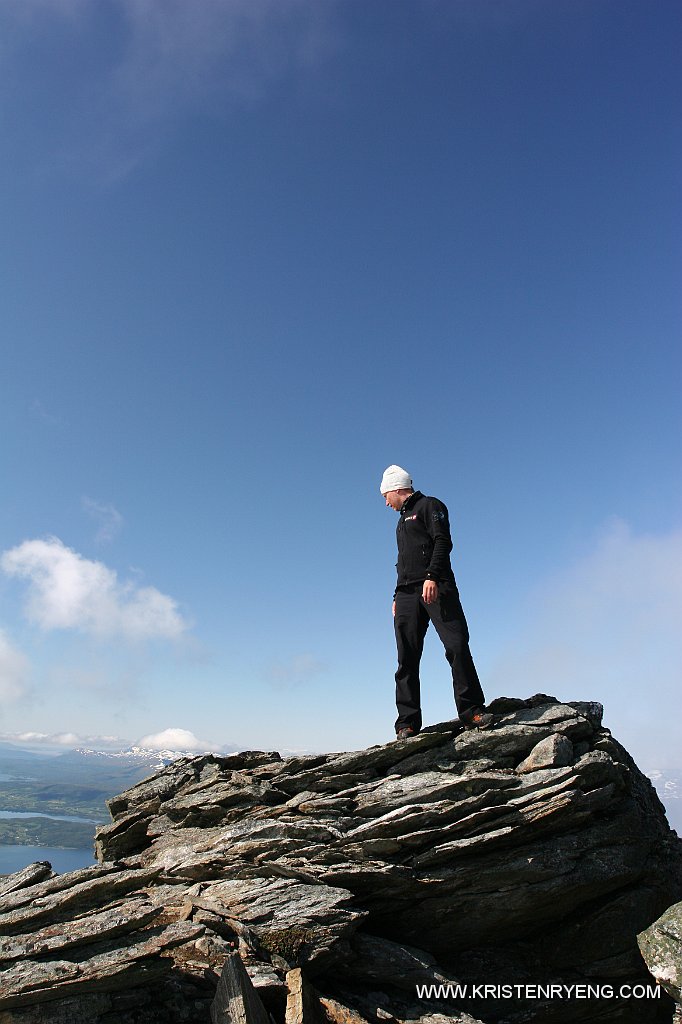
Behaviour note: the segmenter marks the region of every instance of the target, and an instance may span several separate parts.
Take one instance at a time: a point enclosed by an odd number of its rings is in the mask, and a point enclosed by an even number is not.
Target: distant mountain
[[[140,781],[154,774],[180,758],[196,756],[196,751],[176,750],[157,750],[135,746],[119,750],[101,750],[86,748],[46,753],[30,751],[7,744],[0,744],[0,812],[43,812],[61,815],[79,815],[88,819],[107,820],[106,800],[126,790]]]
[[[21,762],[33,760],[37,757],[44,760],[54,755],[53,751],[42,752],[38,752],[24,748],[8,742],[0,742],[0,760],[3,761]]]
[[[49,755],[6,747],[0,749],[0,811],[49,813],[59,815],[77,815],[88,819],[105,820],[109,817],[105,801],[157,772],[186,753],[181,751],[158,751],[135,748],[119,751],[74,750],[54,752]]]
[[[117,751],[102,751],[86,748],[79,748],[61,756],[61,760],[65,759],[74,762],[80,760],[90,763],[96,760],[101,763],[112,762],[128,762],[134,765],[148,765],[150,770],[161,769],[181,758],[197,756],[197,751],[167,750],[156,750],[135,746]]]

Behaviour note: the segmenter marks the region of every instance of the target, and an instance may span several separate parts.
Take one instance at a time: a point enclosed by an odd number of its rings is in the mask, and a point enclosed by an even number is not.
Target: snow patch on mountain
[[[136,746],[116,751],[104,751],[87,748],[78,748],[72,753],[90,759],[98,759],[102,762],[114,760],[120,761],[137,762],[147,764],[152,768],[160,769],[179,759],[187,757],[193,757],[197,755],[197,750],[172,750],[168,749],[160,750]],[[211,751],[205,751],[202,753],[214,753]]]

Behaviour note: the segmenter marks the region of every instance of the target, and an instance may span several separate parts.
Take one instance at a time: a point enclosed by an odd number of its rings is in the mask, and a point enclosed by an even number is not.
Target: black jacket
[[[452,549],[448,512],[446,506],[435,497],[426,496],[417,490],[408,497],[401,509],[397,530],[398,560],[397,564],[397,588],[430,579],[438,583],[455,582],[449,556]]]

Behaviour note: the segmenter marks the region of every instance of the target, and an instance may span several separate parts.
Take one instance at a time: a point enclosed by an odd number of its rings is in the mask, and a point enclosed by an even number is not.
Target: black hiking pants
[[[438,599],[428,606],[422,599],[422,582],[397,590],[395,597],[396,605],[394,623],[398,655],[398,668],[396,674],[396,700],[398,715],[395,731],[407,725],[418,731],[422,724],[419,669],[425,635],[431,621],[445,648],[445,655],[452,671],[454,697],[458,714],[484,705],[484,697],[469,647],[469,634],[456,586],[446,583],[438,585]]]

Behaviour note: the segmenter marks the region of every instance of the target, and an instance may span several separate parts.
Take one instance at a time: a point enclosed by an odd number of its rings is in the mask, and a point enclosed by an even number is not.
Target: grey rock
[[[0,1010],[0,1024],[97,1024],[108,1017],[112,1010],[112,996],[108,993],[91,993],[69,998],[51,1000],[47,1006],[43,1002],[9,1010]]]
[[[513,785],[513,780],[500,773],[494,773],[490,776],[452,776],[444,772],[422,772],[416,775],[389,777],[379,786],[372,789],[366,787],[355,797],[355,813],[365,817],[373,817],[383,815],[404,805],[433,803],[445,799],[455,800],[459,797],[473,795],[476,791]]]
[[[487,706],[487,710],[491,712],[495,715],[502,715],[521,710],[530,706],[534,698],[525,699],[505,696],[496,698]],[[555,698],[548,698],[546,703],[559,703]]]
[[[336,1000],[331,998],[322,996],[320,999],[320,1004],[325,1017],[328,1024],[369,1024],[366,1018],[356,1011]]]
[[[309,983],[299,967],[287,972],[286,981],[288,992],[284,1020],[285,1024],[325,1024],[325,1015],[319,1001],[319,995]]]
[[[241,753],[219,757],[215,755],[206,755],[194,758],[182,758],[176,761],[149,779],[144,780],[108,802],[109,810],[114,817],[133,808],[151,801],[167,801],[184,786],[227,772],[250,769],[255,770],[264,765],[274,765],[282,759],[277,752],[246,751]]]
[[[159,773],[137,784],[130,789],[108,801],[107,805],[114,818],[135,808],[139,805],[154,802],[159,805],[162,800],[169,798],[183,786],[196,780],[204,766],[205,759],[198,759],[193,764],[192,759],[184,758],[175,762]]]
[[[145,864],[157,867],[166,877],[195,879],[221,877],[228,871],[230,866],[250,864],[271,855],[274,847],[284,855],[308,848],[311,844],[328,845],[339,839],[340,833],[334,828],[298,818],[285,822],[273,818],[246,819],[221,828],[194,828],[166,834],[145,854]]]
[[[354,803],[351,797],[335,797],[328,797],[310,798],[300,802],[297,807],[302,814],[311,815],[317,817],[324,817],[337,818],[342,815],[349,815],[353,813],[355,809]]]
[[[652,975],[678,1003],[682,1005],[682,902],[672,906],[657,920],[638,936],[638,945]]]
[[[496,761],[503,757],[511,757],[522,760],[539,741],[556,733],[566,736],[572,740],[579,740],[593,736],[594,730],[590,720],[569,705],[555,703],[547,705],[536,705],[502,716],[495,728],[481,732],[473,730],[462,733],[453,740],[458,755],[462,760],[471,757],[488,757]]]
[[[61,914],[67,911],[82,911],[95,906],[104,899],[110,901],[134,891],[147,884],[158,876],[158,869],[149,869],[141,871],[129,870],[108,873],[101,877],[96,877],[79,882],[64,889],[44,895],[35,895],[29,905],[0,914],[0,934],[13,934],[41,926],[57,913]],[[27,889],[23,893],[31,891]]]
[[[276,967],[269,960],[245,959],[242,952],[242,957],[248,974],[256,991],[270,1003],[274,1001],[279,1003],[286,1002],[287,988],[285,981],[281,977],[282,970],[278,972]],[[284,963],[281,968],[285,968]]]
[[[5,912],[28,906],[34,902],[55,893],[61,892],[73,888],[81,883],[85,883],[113,875],[117,875],[119,870],[115,865],[110,864],[106,866],[93,866],[66,873],[61,875],[49,872],[45,880],[33,882],[18,889],[14,889],[0,899],[0,911]]]
[[[413,985],[465,980],[532,978],[641,982],[647,980],[635,936],[682,897],[682,844],[670,830],[656,793],[627,753],[601,724],[601,707],[591,702],[564,703],[540,693],[525,701],[507,698],[493,702],[494,727],[466,732],[457,721],[427,728],[416,737],[357,751],[282,759],[273,751],[182,759],[111,801],[112,823],[97,832],[99,866],[59,876],[44,864],[16,878],[0,879],[0,959],[4,967],[2,1024],[50,1024],[75,1004],[88,1024],[171,1024],[207,1020],[225,964],[237,955],[275,1024],[284,1024],[288,973],[299,970],[299,998],[290,1000],[290,1017],[319,1013],[336,1024],[388,1021],[474,1021],[479,1011],[487,1024],[545,1023],[547,1007],[415,1002]],[[640,1003],[634,1019],[620,1005],[588,1019],[639,1024],[654,1020]],[[312,978],[316,988],[305,1011],[303,994]]]
[[[127,988],[157,979],[172,969],[172,961],[160,955],[201,935],[203,928],[184,922],[172,925],[156,933],[148,932],[144,940],[135,944],[103,953],[86,960],[52,960],[44,962],[21,961],[3,971],[3,984],[0,993],[0,1010],[43,1002],[70,995],[77,988],[79,992],[108,991]]]
[[[276,953],[292,966],[305,964],[310,973],[348,956],[348,940],[366,914],[349,907],[353,896],[349,891],[328,885],[302,883],[292,878],[248,878],[209,883],[196,899],[196,905],[214,912],[229,922],[235,920],[252,930],[262,947],[270,953]]]
[[[388,984],[414,993],[416,984],[458,984],[457,980],[439,969],[436,959],[428,953],[420,949],[406,946],[366,933],[356,933],[351,942],[354,956],[352,960],[336,968],[337,972],[340,976],[380,985]]]
[[[539,741],[532,749],[530,753],[518,766],[516,770],[519,774],[535,771],[541,768],[554,767],[563,767],[571,764],[574,757],[574,746],[566,736],[559,734],[554,734]]]
[[[2,904],[2,897],[8,894],[33,885],[53,875],[50,862],[34,862],[23,869],[10,875],[0,876],[0,907]]]
[[[211,1024],[270,1024],[269,1016],[250,979],[238,954],[232,954],[225,963],[214,1000],[211,1006]]]
[[[380,771],[385,771],[418,752],[442,745],[451,737],[449,732],[424,732],[406,740],[372,747],[365,750],[334,755],[326,759],[321,765],[293,774],[282,773],[273,780],[278,788],[292,794],[307,790],[317,792],[338,792],[358,784],[377,778]]]
[[[60,954],[73,947],[80,947],[127,934],[145,926],[161,914],[159,908],[144,900],[124,902],[70,922],[68,928],[58,923],[32,933],[28,943],[25,936],[0,937],[0,964],[16,960]]]
[[[315,793],[338,793],[353,787],[377,778],[377,773],[373,768],[363,772],[341,772],[333,774],[319,774],[313,770],[295,775],[278,778],[276,782],[278,788],[295,795],[313,785]]]
[[[603,711],[603,704],[596,702],[572,701],[567,704],[576,710],[590,722],[595,731],[602,727]]]
[[[187,826],[210,826],[225,820],[228,816],[226,812],[238,806],[254,806],[283,802],[286,798],[278,793],[266,782],[245,778],[234,772],[229,774],[229,778],[202,785],[188,787],[184,793],[163,802],[160,809],[171,821]]]
[[[485,1024],[479,1017],[475,1017],[446,999],[433,999],[417,1001],[415,994],[408,995],[403,991],[396,991],[387,986],[385,990],[377,988],[360,991],[339,987],[340,1002],[322,996],[321,1002],[327,1013],[330,1024],[360,1024],[364,1021],[380,1024]],[[350,1016],[346,1013],[349,1004],[357,1009]],[[486,1016],[486,1024],[492,1019]]]
[[[113,824],[97,829],[95,840],[95,853],[98,858],[102,857],[103,850],[106,848],[109,859],[118,859],[143,848],[147,845],[147,831],[152,818],[152,814],[136,811],[121,814]]]

